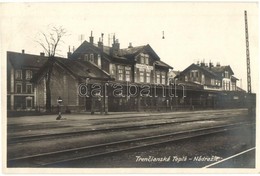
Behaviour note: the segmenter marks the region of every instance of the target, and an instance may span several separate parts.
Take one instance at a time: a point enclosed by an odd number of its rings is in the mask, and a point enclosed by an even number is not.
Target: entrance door
[[[26,109],[32,109],[32,97],[27,97],[26,100]]]

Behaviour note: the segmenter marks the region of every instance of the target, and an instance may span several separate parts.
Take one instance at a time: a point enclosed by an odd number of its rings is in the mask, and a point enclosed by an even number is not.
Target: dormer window
[[[141,56],[140,61],[141,64],[144,64],[144,57]]]
[[[90,54],[90,60],[88,61],[93,62],[94,62],[94,54]]]
[[[149,55],[147,54],[141,53],[140,56],[140,62],[141,64],[145,64],[148,65],[149,63]]]
[[[145,56],[145,64],[149,65],[149,55],[145,54],[144,58]]]
[[[191,70],[190,75],[190,77],[194,78],[198,78],[199,74],[198,76],[198,70]]]
[[[228,71],[225,71],[225,78],[229,78],[229,74]]]
[[[84,57],[84,61],[88,61],[88,54],[85,54]]]

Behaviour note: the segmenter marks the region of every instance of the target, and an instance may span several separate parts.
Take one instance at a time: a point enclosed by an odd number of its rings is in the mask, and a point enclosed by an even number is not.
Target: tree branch
[[[54,56],[55,56],[56,52],[58,51],[57,48],[60,44],[61,43],[65,43],[62,40],[62,38],[66,35],[66,31],[61,25],[59,28],[55,27],[52,27],[50,31],[52,32],[46,33],[48,34],[41,32],[41,34],[42,34],[45,41],[46,42],[43,42],[40,40],[36,42],[39,43],[41,47],[45,50],[46,54],[48,54],[49,57]]]

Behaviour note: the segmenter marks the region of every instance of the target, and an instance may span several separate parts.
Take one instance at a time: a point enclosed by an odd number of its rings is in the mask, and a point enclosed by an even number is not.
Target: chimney
[[[98,46],[103,52],[103,43],[100,37],[99,39]]]
[[[40,56],[45,56],[45,53],[44,52],[40,52]]]
[[[130,41],[128,48],[133,48],[132,43]]]
[[[94,37],[92,35],[92,30],[91,32],[91,36],[89,38],[90,43],[93,44],[94,42]]]
[[[72,54],[70,50],[70,45],[69,47],[69,51],[67,53],[67,58],[70,58]]]
[[[203,60],[200,64],[200,66],[205,66],[205,64]]]
[[[209,63],[209,67],[210,69],[214,67],[213,63],[210,61]]]
[[[22,54],[26,53],[25,52],[24,48],[23,50],[22,48]]]
[[[220,62],[217,62],[216,66],[219,67],[220,67]]]
[[[112,48],[112,53],[113,55],[117,54],[120,48],[120,44],[117,38],[115,41],[115,35],[113,38],[114,43],[113,41]]]

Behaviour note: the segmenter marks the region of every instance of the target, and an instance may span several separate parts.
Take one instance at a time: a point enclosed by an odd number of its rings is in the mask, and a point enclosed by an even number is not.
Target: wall
[[[53,69],[50,86],[51,86],[51,102],[52,106],[56,107],[57,105],[57,101],[58,97],[61,97],[63,101],[62,104],[64,107],[68,107],[70,110],[70,107],[74,107],[79,105],[78,90],[78,81],[72,75],[67,72],[57,64],[54,64]],[[41,79],[39,83],[37,85],[37,99],[36,106],[45,108],[46,99],[45,80]]]

